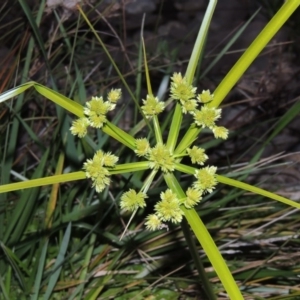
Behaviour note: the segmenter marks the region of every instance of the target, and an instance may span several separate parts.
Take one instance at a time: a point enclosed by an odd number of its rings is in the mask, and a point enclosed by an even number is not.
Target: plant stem
[[[184,219],[181,224],[181,227],[183,231],[185,238],[196,268],[197,268],[200,279],[203,285],[204,290],[208,299],[212,300],[216,299],[216,297],[211,284],[209,280],[206,272],[204,268],[202,263],[201,258],[198,254],[197,249],[191,235],[190,229],[186,220]]]

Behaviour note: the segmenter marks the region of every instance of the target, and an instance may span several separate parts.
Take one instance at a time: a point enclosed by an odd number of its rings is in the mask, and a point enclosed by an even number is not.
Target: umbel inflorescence
[[[196,170],[194,174],[195,180],[189,188],[185,191],[186,197],[181,198],[169,188],[160,194],[160,199],[154,206],[154,213],[148,216],[146,220],[146,227],[150,230],[156,230],[165,227],[167,222],[180,223],[183,217],[183,210],[179,207],[183,205],[188,209],[192,208],[200,202],[204,194],[212,192],[217,184],[216,175],[217,168],[213,166],[207,166]],[[208,90],[203,90],[201,94],[196,95],[196,88],[189,84],[185,78],[179,73],[174,73],[171,79],[170,95],[173,100],[179,101],[181,108],[183,114],[188,114],[192,115],[195,125],[201,128],[209,128],[213,133],[215,138],[219,138],[226,139],[228,135],[228,130],[221,126],[217,126],[216,122],[221,116],[221,110],[208,105],[213,99],[213,94]],[[141,190],[137,191],[131,189],[122,195],[120,205],[122,209],[134,212],[138,209],[146,207],[147,192],[157,172],[169,173],[174,171],[178,159],[167,146],[160,141],[152,147],[146,138],[135,139],[135,152],[138,157],[148,161],[148,167],[153,171],[146,180]],[[101,97],[94,97],[86,103],[84,110],[85,117],[73,121],[72,125],[70,129],[72,134],[82,138],[87,134],[87,130],[89,126],[96,128],[102,128],[107,121],[107,113],[116,107],[116,103],[121,97],[121,89],[113,89],[108,93],[106,101]],[[118,156],[98,150],[93,157],[85,162],[83,167],[87,177],[91,179],[97,192],[103,191],[110,183],[110,172],[115,166],[118,161]],[[143,102],[142,110],[146,118],[150,120],[155,117],[164,110],[165,104],[156,97],[152,95],[148,95]],[[192,163],[202,166],[208,158],[203,149],[196,146],[187,149],[183,155],[190,157]]]

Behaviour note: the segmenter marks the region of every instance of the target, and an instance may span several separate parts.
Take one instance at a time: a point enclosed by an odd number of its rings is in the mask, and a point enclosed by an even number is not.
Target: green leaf
[[[232,186],[261,195],[280,202],[296,208],[300,209],[300,204],[294,201],[290,200],[286,198],[273,193],[257,187],[252,185],[241,182],[224,176],[218,175],[216,177],[218,182],[228,185]]]
[[[22,93],[31,87],[36,83],[32,81],[29,82],[25,83],[21,85],[11,89],[5,92],[0,95],[0,103],[12,98]]]
[[[194,45],[192,53],[190,58],[185,76],[187,79],[188,84],[192,84],[199,59],[203,51],[205,42],[209,28],[212,17],[217,3],[217,0],[210,0],[203,19],[202,22],[196,41]]]
[[[9,262],[11,266],[14,271],[14,274],[19,282],[20,286],[23,290],[25,293],[27,289],[26,286],[26,281],[20,268],[21,266],[23,270],[25,270],[27,269],[22,266],[22,263],[17,257],[9,248],[5,246],[3,242],[0,242],[0,246],[2,249],[4,253],[6,258]]]
[[[166,145],[171,152],[173,152],[177,143],[178,138],[180,131],[183,116],[181,106],[179,103],[176,103],[176,105],[170,128]]]
[[[215,270],[223,285],[230,298],[238,300],[243,298],[237,285],[233,278],[231,273],[227,265],[219,251],[207,229],[200,218],[195,209],[186,209],[183,205],[181,207],[188,222],[202,247]],[[185,197],[185,194],[176,178],[172,173],[169,173],[164,175],[165,180],[168,186],[172,191],[176,193],[179,199]]]
[[[37,83],[36,82],[33,86],[37,91],[39,93],[45,97],[50,100],[74,114],[80,118],[85,116],[84,115],[83,110],[84,110],[83,106],[76,102],[57,92],[49,88]]]
[[[197,213],[194,209],[187,209],[182,207],[188,222],[205,252],[212,265],[214,269],[221,281],[230,299],[239,300],[239,299],[243,300],[244,299],[227,265],[204,224]]]
[[[71,181],[77,180],[86,179],[86,177],[85,172],[81,171],[77,171],[79,172],[75,172],[66,174],[57,175],[36,179],[32,179],[27,181],[15,183],[8,184],[0,186],[0,193],[4,193],[6,192],[24,189],[35,187],[43,186],[57,183],[61,183]]]
[[[53,78],[51,72],[51,66],[50,68],[48,57],[45,48],[45,44],[41,35],[38,27],[39,21],[36,21],[33,16],[32,11],[29,7],[27,1],[22,0],[18,0],[30,24],[34,34],[36,40],[41,51],[46,65],[49,72],[50,72],[50,76],[52,80],[52,83],[54,83]],[[42,10],[45,6],[45,0],[41,0],[43,1],[40,1],[40,7],[38,15],[37,20],[40,20],[42,16],[41,11],[42,13]]]
[[[0,290],[5,300],[10,300],[10,299],[7,293],[3,280],[1,274],[0,275]]]
[[[124,164],[117,165],[112,169],[110,170],[110,174],[116,174],[129,173],[134,172],[141,171],[149,169],[149,162],[147,161],[144,161],[140,162],[135,162]]]
[[[176,155],[180,155],[184,153],[188,147],[190,147],[193,142],[197,139],[200,132],[201,132],[201,128],[198,127],[194,124],[192,124],[188,130],[186,132],[184,136],[181,140],[179,144],[175,150],[174,154]]]
[[[65,259],[66,252],[69,245],[71,234],[71,223],[69,223],[66,229],[65,233],[61,242],[61,246],[60,247],[59,252],[55,261],[55,263],[52,268],[52,273],[49,279],[48,284],[45,295],[44,296],[44,300],[49,300],[56,284],[62,269],[62,265]]]
[[[39,252],[41,253],[38,261],[38,267],[34,283],[33,292],[31,298],[31,300],[35,300],[39,299],[39,292],[44,271],[45,261],[46,263],[46,258],[48,247],[49,239],[47,239],[43,241],[42,240],[40,244],[43,245],[42,250]]]
[[[135,148],[135,139],[130,135],[115,125],[108,121],[107,121],[103,127],[102,130],[107,134],[124,145],[134,150]]]
[[[22,194],[14,209],[14,210],[9,220],[9,224],[6,228],[5,234],[3,240],[4,243],[14,243],[18,241],[21,237],[29,221],[33,217],[32,212],[37,201],[38,189],[27,191]],[[40,163],[33,175],[33,177],[39,177],[43,175],[44,170],[48,157],[49,151],[49,147],[41,159]],[[13,186],[15,184],[8,184],[0,186],[0,194],[2,189],[2,188],[9,187]],[[40,180],[39,178],[35,180]]]

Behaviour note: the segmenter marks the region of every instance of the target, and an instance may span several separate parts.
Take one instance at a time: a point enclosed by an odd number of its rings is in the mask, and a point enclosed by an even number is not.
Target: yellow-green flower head
[[[191,99],[182,103],[181,104],[182,111],[184,114],[189,113],[195,112],[195,111],[197,107],[197,105],[198,105],[196,100]]]
[[[120,204],[121,208],[126,210],[133,211],[137,210],[138,208],[142,208],[146,206],[145,198],[147,198],[147,196],[145,193],[141,192],[136,193],[136,191],[132,189],[131,189],[122,195]]]
[[[97,164],[101,165],[99,166],[113,167],[115,166],[118,160],[118,157],[112,154],[111,153],[111,152],[104,153],[102,150],[98,150],[94,155],[92,160]]]
[[[84,163],[84,167],[86,174],[87,178],[91,178],[93,182],[92,188],[94,186],[97,192],[102,192],[105,188],[107,186],[110,184],[110,180],[109,175],[110,177],[109,171],[104,167],[97,164],[92,160],[88,160]]]
[[[102,166],[103,165],[99,165],[99,163],[93,159],[89,159],[84,163],[83,168],[84,169],[86,173],[86,177],[89,178],[97,178],[98,175],[102,173],[103,173]]]
[[[197,99],[200,103],[204,103],[204,104],[212,101],[214,96],[214,94],[211,94],[209,90],[203,90],[201,94],[198,94]]]
[[[168,189],[166,192],[162,192],[161,194],[161,198],[162,200],[158,202],[155,206],[155,210],[156,214],[161,221],[165,222],[170,221],[176,224],[182,222],[183,212],[180,208],[179,200],[178,199],[175,193]]]
[[[92,159],[88,159],[84,164],[84,166],[83,167],[86,173],[86,177],[89,178],[93,179],[100,178],[104,178],[105,176],[109,176],[109,172],[107,168],[106,169],[103,165],[99,165],[96,161]]]
[[[104,176],[105,171],[104,173],[100,175],[96,178],[93,181],[92,187],[95,187],[96,192],[100,193],[101,192],[107,187],[105,186],[109,186],[110,182],[110,178],[108,176]],[[103,170],[105,170],[104,167]]]
[[[112,106],[111,102],[105,101],[104,102],[103,97],[92,97],[92,99],[86,103],[86,107],[84,109],[84,114],[88,115],[89,121],[91,126],[95,128],[102,128],[102,127],[107,120],[106,117],[107,112],[111,110]]]
[[[209,157],[205,154],[205,150],[201,148],[199,148],[195,146],[192,147],[194,148],[188,148],[187,151],[188,154],[191,158],[192,163],[194,164],[198,163],[197,164],[203,165],[204,163],[208,158]]]
[[[142,138],[140,139],[136,139],[135,144],[136,142],[136,147],[135,152],[137,155],[138,156],[144,156],[148,154],[150,149],[150,145],[147,139],[146,138]]]
[[[215,138],[219,138],[224,139],[224,140],[228,138],[228,131],[225,127],[219,126],[221,127],[215,126],[212,129],[213,133],[215,137]]]
[[[183,203],[186,208],[188,209],[192,208],[200,202],[202,198],[202,191],[200,190],[189,187],[186,192],[186,196],[187,196]]]
[[[144,105],[141,107],[143,112],[147,118],[150,118],[154,116],[155,115],[157,115],[163,111],[165,107],[164,103],[160,101],[159,100],[158,98],[153,96],[154,95],[147,95],[147,96],[146,100],[143,100]]]
[[[215,187],[217,183],[216,177],[215,175],[217,168],[218,167],[213,166],[209,167],[210,166],[195,171],[195,173],[196,180],[193,184],[193,187],[203,192],[203,193],[207,192],[211,193]]]
[[[73,135],[78,135],[78,137],[82,138],[86,135],[87,131],[87,128],[90,124],[89,120],[87,118],[83,117],[84,118],[80,118],[72,122],[72,126],[71,126],[70,130]]]
[[[103,165],[107,167],[114,167],[118,161],[119,158],[116,156],[112,154],[110,153],[112,152],[106,152],[108,153],[104,153],[103,160]],[[100,151],[103,152],[100,150],[98,151],[96,152],[98,153]]]
[[[169,202],[176,200],[178,202],[177,196],[176,195],[171,189],[167,189],[165,192],[161,192],[160,196],[161,200]]]
[[[113,102],[111,103],[116,103],[121,97],[122,94],[121,89],[110,89],[112,90],[108,93],[107,97],[108,101]]]
[[[203,106],[202,106],[200,110],[197,110],[194,114],[194,118],[195,122],[197,125],[203,127],[201,128],[207,127],[211,129],[214,127],[215,127],[215,121],[217,121],[221,116],[221,109],[217,109],[213,107],[209,107],[205,105]]]
[[[105,122],[106,124],[107,119],[105,115],[98,115],[92,112],[91,112],[89,116],[89,121],[91,126],[95,128],[102,128],[104,124]]]
[[[103,97],[92,97],[92,99],[90,101],[86,102],[86,106],[84,109],[84,114],[87,114],[85,115],[90,116],[91,114],[100,115],[106,115],[106,114],[110,109],[110,103],[106,101],[103,100]]]
[[[96,163],[94,164],[98,164],[102,166],[104,165],[104,157],[105,153],[102,150],[98,150],[94,155],[92,160],[94,160],[92,161]]]
[[[157,215],[155,214],[151,214],[147,216],[145,224],[147,229],[148,230],[153,231],[161,229],[164,225]]]
[[[171,78],[171,82],[175,84],[179,84],[183,82],[184,81],[186,80],[183,78],[181,73],[179,72],[180,73],[175,72]]]
[[[155,147],[150,149],[149,152],[149,167],[152,169],[157,169],[161,168],[162,172],[167,172],[174,171],[174,163],[175,163],[174,159],[169,150],[166,146],[161,143],[158,143]]]
[[[110,177],[109,179],[110,174],[108,169],[106,168],[109,167],[114,167],[118,160],[118,157],[115,156],[110,153],[104,153],[103,151],[99,150],[95,153],[95,154],[92,159],[88,159],[84,164],[83,167],[84,171],[85,169],[86,177],[91,179],[93,182],[93,188],[94,186],[97,192],[101,192],[104,188],[110,184]]]
[[[182,78],[181,73],[174,73],[173,77],[171,79],[171,90],[170,88],[171,93],[171,97],[175,100],[180,100],[182,104],[183,103],[193,98],[195,98],[196,88],[191,85],[188,84],[185,78]]]

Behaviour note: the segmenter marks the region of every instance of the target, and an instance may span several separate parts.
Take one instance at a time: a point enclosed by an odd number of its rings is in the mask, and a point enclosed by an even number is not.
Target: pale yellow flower
[[[158,143],[155,147],[150,149],[149,152],[149,164],[150,168],[155,169],[157,169],[162,168],[160,169],[164,172],[174,171],[174,159],[169,150],[166,146],[160,143]]]
[[[159,100],[158,98],[153,96],[154,95],[147,95],[147,96],[146,100],[143,100],[144,105],[141,107],[143,112],[147,118],[154,117],[152,116],[157,115],[163,111],[165,107],[164,103],[160,101]]]
[[[84,117],[82,118],[80,118],[72,122],[72,126],[71,126],[70,130],[73,135],[78,135],[78,137],[83,138],[87,133],[87,128],[90,124],[88,119]]]
[[[131,211],[135,211],[136,209],[145,207],[146,205],[145,198],[147,198],[147,196],[145,193],[141,192],[136,193],[136,191],[132,189],[130,189],[130,190],[126,192],[121,196],[121,200],[120,204],[121,208],[127,210]]]
[[[207,192],[211,193],[215,187],[217,183],[216,177],[215,175],[217,168],[218,167],[213,166],[209,167],[209,166],[196,171],[195,174],[196,180],[193,184],[193,187],[203,192],[203,193]]]
[[[188,154],[191,158],[191,160],[193,164],[197,163],[198,164],[203,165],[204,163],[208,158],[209,157],[205,154],[205,150],[201,148],[199,148],[195,146],[192,147],[194,148],[188,148],[187,151]]]

